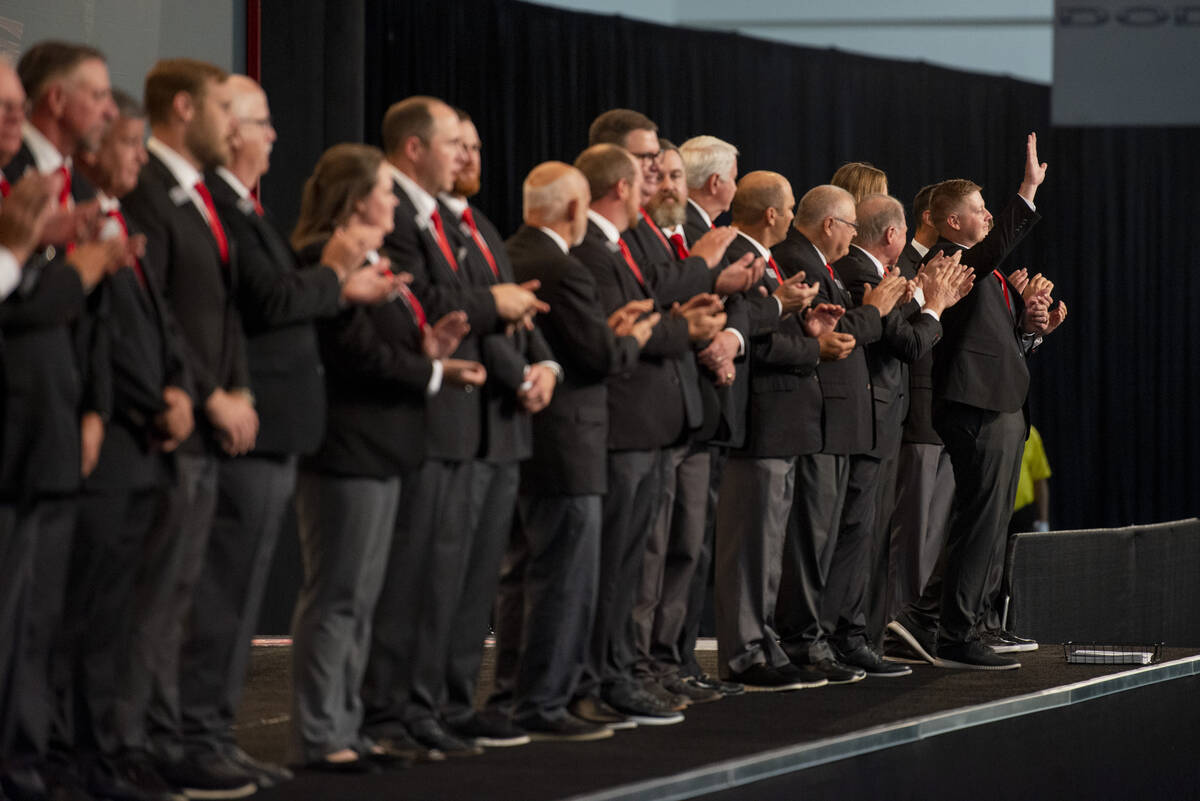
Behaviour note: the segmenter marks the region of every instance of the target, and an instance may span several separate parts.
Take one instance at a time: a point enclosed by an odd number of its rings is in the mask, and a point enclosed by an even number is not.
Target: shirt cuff
[[[1022,195],[1018,195],[1026,204],[1031,211],[1036,211],[1036,207],[1034,203],[1026,198]]]
[[[783,307],[782,302],[779,298],[772,296],[777,304],[778,310],[778,314],[782,319],[783,313]]]
[[[544,360],[536,363],[537,365],[545,367],[551,370],[555,374],[557,383],[562,383],[564,375],[563,367],[555,361],[551,360]]]
[[[20,283],[20,265],[11,250],[6,247],[0,247],[0,299],[6,298]]]
[[[925,297],[923,291],[922,287],[917,287],[913,295],[913,299],[918,302],[919,306],[923,309],[926,303]]]
[[[739,357],[744,355],[746,351],[744,336],[737,329],[731,328],[726,328],[725,330],[733,334],[737,339],[739,344],[737,354],[735,354]]]
[[[426,388],[426,396],[431,397],[437,394],[441,388],[444,370],[443,363],[439,360],[433,360],[431,375]]]
[[[929,309],[922,309],[922,313],[928,315],[932,317],[940,322],[940,317],[938,313],[933,310]]]

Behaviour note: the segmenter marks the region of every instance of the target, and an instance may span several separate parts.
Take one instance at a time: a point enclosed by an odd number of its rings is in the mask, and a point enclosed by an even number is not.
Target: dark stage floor
[[[256,795],[264,801],[336,799],[421,799],[425,801],[476,799],[518,799],[525,801],[568,798],[655,778],[683,774],[712,765],[819,742],[830,743],[829,759],[844,758],[835,749],[853,748],[838,738],[867,730],[876,730],[874,749],[892,735],[896,723],[1033,694],[1130,670],[1129,666],[1067,665],[1060,646],[1044,645],[1039,651],[1020,655],[1024,667],[1016,671],[992,672],[954,671],[916,665],[912,676],[893,679],[869,679],[853,684],[786,693],[753,693],[691,708],[684,723],[666,727],[642,727],[602,741],[578,744],[537,743],[516,748],[490,749],[483,755],[412,767],[406,770],[363,777],[335,777],[302,773],[289,785]],[[287,744],[290,646],[256,647],[238,733],[244,748],[261,758],[284,762]],[[1163,649],[1163,662],[1193,656],[1196,649]],[[922,737],[956,725],[944,716],[929,723]],[[1019,703],[992,715],[1001,717],[1024,713]],[[715,673],[715,651],[706,651],[707,669]],[[1076,698],[1094,691],[1085,689],[1074,691]],[[1070,704],[1073,694],[1056,694]],[[644,798],[662,797],[651,789]],[[1039,704],[1036,694],[1028,703]]]

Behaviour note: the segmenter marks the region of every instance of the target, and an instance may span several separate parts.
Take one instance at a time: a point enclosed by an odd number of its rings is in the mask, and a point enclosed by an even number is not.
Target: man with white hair
[[[515,722],[535,739],[588,740],[610,736],[611,730],[598,720],[582,718],[569,709],[591,638],[599,560],[602,496],[607,489],[606,470],[608,422],[606,377],[632,369],[659,316],[655,313],[640,321],[623,323],[618,334],[610,328],[591,272],[568,251],[586,235],[590,199],[588,182],[577,169],[561,162],[547,162],[532,169],[523,186],[525,224],[505,243],[516,281],[540,280],[539,297],[551,307],[538,324],[565,374],[548,407],[533,418],[533,457],[521,465],[521,487],[518,502],[519,520],[505,554],[496,609],[497,658],[496,689],[489,704],[510,712]]]

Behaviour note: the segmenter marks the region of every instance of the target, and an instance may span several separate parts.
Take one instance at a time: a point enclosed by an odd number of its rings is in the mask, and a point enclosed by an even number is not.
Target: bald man
[[[856,496],[847,503],[852,454],[861,454],[872,448],[874,428],[869,376],[863,346],[880,338],[883,318],[899,298],[906,284],[898,275],[889,276],[876,288],[865,293],[861,305],[856,305],[830,265],[844,256],[857,229],[854,197],[837,186],[823,185],[809,190],[801,199],[786,238],[771,249],[785,276],[803,271],[808,281],[818,284],[817,303],[831,303],[847,309],[837,323],[837,330],[854,335],[856,347],[845,360],[823,363],[816,371],[821,397],[821,413],[806,420],[818,447],[797,457],[795,494],[788,529],[777,616],[782,646],[792,660],[823,672],[831,683],[848,683],[865,678],[864,670],[838,662],[827,641],[832,628],[821,612],[839,532],[850,522],[854,536],[866,536],[860,522],[869,510]],[[846,591],[839,585],[828,589],[830,596],[841,597]],[[849,581],[849,577],[839,573],[837,579]]]
[[[519,519],[503,562],[500,592],[496,609],[497,657],[496,688],[489,705],[510,711],[516,723],[536,739],[585,740],[609,736],[611,732],[590,704],[570,707],[591,638],[599,563],[601,499],[607,488],[606,467],[608,429],[607,377],[633,368],[657,318],[656,314],[631,326],[627,334],[617,335],[609,326],[593,275],[570,251],[587,233],[590,197],[587,180],[577,169],[560,162],[545,162],[531,171],[523,186],[525,224],[505,243],[517,281],[540,280],[539,295],[552,309],[538,324],[565,374],[548,407],[533,418],[533,457],[521,465]]]
[[[828,681],[821,672],[796,666],[779,647],[774,618],[781,563],[780,557],[793,498],[796,457],[819,449],[821,440],[813,432],[813,420],[820,417],[820,396],[814,373],[819,362],[843,358],[853,350],[854,337],[831,331],[839,310],[828,306],[821,314],[794,314],[782,319],[776,330],[753,336],[750,358],[750,390],[746,408],[746,438],[743,447],[731,451],[724,470],[716,512],[715,601],[720,676],[756,689],[776,691],[824,686]],[[732,259],[751,251],[768,264],[759,285],[768,293],[778,293],[783,286],[798,287],[805,276],[797,275],[786,281],[769,249],[786,238],[795,199],[789,181],[777,173],[760,171],[743,176],[732,199],[731,212],[737,237],[727,251]],[[815,285],[805,292],[804,308],[817,296]]]
[[[228,163],[209,170],[205,178],[217,210],[238,253],[237,307],[246,336],[250,386],[261,423],[253,451],[241,457],[223,461],[218,465],[217,508],[183,646],[180,686],[183,734],[189,748],[224,758],[251,777],[260,789],[291,779],[288,769],[256,760],[237,747],[232,728],[243,685],[251,644],[278,536],[294,490],[298,455],[314,452],[324,433],[325,393],[314,322],[336,316],[346,304],[370,304],[385,301],[393,281],[373,268],[360,270],[362,253],[341,251],[332,239],[316,269],[300,270],[295,255],[253,193],[268,170],[276,135],[266,94],[252,78],[235,74],[226,81],[234,124]]]

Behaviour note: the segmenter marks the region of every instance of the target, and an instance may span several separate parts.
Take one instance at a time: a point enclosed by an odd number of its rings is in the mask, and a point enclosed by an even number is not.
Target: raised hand
[[[929,262],[926,266],[932,268],[925,272],[923,293],[925,300],[924,308],[935,312],[940,316],[943,311],[956,303],[969,292],[974,280],[974,269],[960,262],[961,250],[952,257],[939,256]]]
[[[807,335],[815,338],[819,338],[834,330],[838,322],[845,313],[845,307],[836,304],[822,303],[808,310],[804,320],[804,328]]]
[[[1028,270],[1025,268],[1019,268],[1008,275],[1008,281],[1013,286],[1023,295],[1025,289],[1029,282]]]
[[[1042,337],[1048,335],[1058,328],[1066,319],[1068,312],[1066,302],[1060,300],[1057,305],[1049,310],[1048,321],[1046,325],[1041,332]]]
[[[874,287],[864,284],[864,290],[862,305],[875,307],[881,317],[886,316],[900,299],[905,291],[907,282],[900,274],[898,269],[894,268],[885,274],[878,284]]]
[[[1027,138],[1026,149],[1026,156],[1023,180],[1018,193],[1032,204],[1037,189],[1045,179],[1048,165],[1043,162],[1039,163],[1037,149],[1037,138],[1036,133],[1030,133]]]
[[[761,279],[764,267],[762,257],[756,257],[754,253],[746,253],[738,260],[721,271],[714,284],[714,291],[721,295],[729,295],[746,291]]]
[[[846,358],[854,349],[856,342],[854,337],[847,333],[832,331],[819,336],[818,340],[820,347],[820,361],[834,361]]]
[[[397,280],[387,263],[364,266],[348,274],[342,285],[341,297],[347,304],[373,305],[386,301],[395,292]]]
[[[445,381],[458,385],[475,387],[480,386],[486,381],[487,373],[483,365],[478,362],[466,360],[449,358],[442,361],[443,367],[443,377]]]
[[[23,265],[41,240],[47,223],[57,208],[56,200],[58,189],[61,185],[61,176],[55,174],[44,176],[31,171],[13,186],[11,193],[0,208],[0,245],[8,248],[13,254],[18,264]]]
[[[445,359],[455,352],[464,336],[469,332],[470,328],[466,314],[462,311],[453,311],[445,315],[432,325],[426,327],[423,332],[422,345],[425,355],[432,360]]]
[[[627,335],[633,337],[638,343],[639,349],[645,346],[653,332],[654,327],[658,324],[661,319],[661,313],[654,312],[638,320],[633,324]]]
[[[724,226],[717,228],[712,228],[695,242],[690,249],[690,255],[699,256],[704,259],[710,269],[715,268],[724,257],[726,250],[736,237],[737,233],[732,227]]]
[[[490,286],[499,316],[504,320],[521,323],[528,327],[532,325],[532,314],[549,312],[549,305],[537,298],[534,293],[540,286],[540,281],[533,280],[518,284],[498,284]]]
[[[1021,290],[1023,300],[1027,303],[1034,297],[1038,295],[1043,295],[1049,298],[1053,290],[1054,286],[1053,282],[1046,278],[1040,273],[1028,280],[1027,285]]]
[[[806,276],[803,270],[789,277],[774,291],[773,296],[780,302],[782,309],[781,316],[783,316],[809,308],[819,292],[819,287],[817,283],[810,284],[804,283]]]
[[[608,318],[607,323],[617,337],[631,335],[632,328],[641,316],[653,310],[655,302],[651,299],[643,299],[628,302],[613,312]]]

